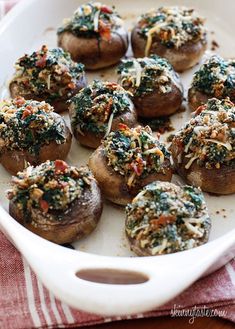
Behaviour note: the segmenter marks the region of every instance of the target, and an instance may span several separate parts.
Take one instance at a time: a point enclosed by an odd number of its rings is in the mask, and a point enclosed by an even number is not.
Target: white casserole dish
[[[53,292],[56,296],[70,305],[85,311],[106,315],[121,315],[147,311],[163,304],[181,292],[201,276],[210,273],[224,264],[234,256],[235,250],[235,240],[234,195],[223,197],[205,195],[212,220],[212,229],[209,242],[205,245],[191,250],[169,255],[139,258],[130,256],[134,256],[130,251],[124,233],[124,213],[122,209],[110,204],[106,204],[99,226],[89,237],[74,244],[76,251],[53,244],[33,234],[17,223],[8,213],[8,202],[4,194],[11,176],[0,166],[0,228],[22,253],[45,286]],[[24,53],[37,49],[45,43],[52,47],[56,45],[56,29],[61,23],[63,18],[69,16],[83,0],[25,0],[15,7],[0,23],[0,62],[1,67],[0,84],[2,98],[7,96],[6,82],[11,76],[15,60]],[[177,5],[185,5],[195,7],[203,16],[207,17],[207,25],[209,29],[209,36],[220,44],[218,51],[223,57],[235,57],[235,45],[233,41],[235,25],[233,14],[235,9],[235,3],[231,0],[227,0],[226,4],[218,0],[198,1],[185,1],[177,1]],[[115,270],[107,275],[106,279],[112,281],[114,276],[126,281],[127,271],[138,272],[149,279],[143,283],[135,284],[113,284],[97,283],[80,279],[74,274],[87,268],[92,275],[92,268],[98,275],[98,269]],[[145,4],[142,0],[118,1],[112,0],[105,3],[116,5],[117,9],[126,20],[127,27],[131,27],[137,16],[151,8],[162,5],[161,1],[148,0]],[[67,161],[74,165],[86,163],[90,152],[79,146],[74,140],[72,150]],[[115,81],[114,68],[94,74],[89,74],[90,79],[96,77]],[[172,120],[176,130],[190,116],[189,111],[175,115]],[[182,75],[183,81],[186,91],[192,77],[192,70]],[[175,1],[164,1],[164,5],[174,5]],[[175,177],[175,181],[179,181],[179,177]],[[137,279],[144,279],[138,275]]]

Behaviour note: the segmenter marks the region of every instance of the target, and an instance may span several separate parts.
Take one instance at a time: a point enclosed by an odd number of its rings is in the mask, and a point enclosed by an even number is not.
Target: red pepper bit
[[[112,88],[112,89],[116,90],[119,86],[117,83],[113,82],[107,82],[106,85],[108,88]]]
[[[127,125],[122,123],[119,123],[118,127],[120,131],[121,130],[128,130],[129,129]]]
[[[130,165],[131,168],[133,169],[137,176],[141,176],[141,175],[143,171],[143,159],[139,158],[137,158],[134,163],[133,161]]]
[[[49,209],[49,205],[48,202],[42,199],[39,201],[40,207],[41,208],[43,212],[47,213]]]
[[[198,107],[195,112],[195,115],[198,115],[207,108],[207,105],[202,105]]]
[[[113,12],[113,10],[107,6],[103,5],[102,7],[101,5],[100,11],[105,13],[112,14]]]
[[[55,160],[54,164],[55,166],[55,172],[56,174],[60,173],[64,173],[68,167],[68,164],[62,160]]]
[[[69,88],[71,89],[75,89],[76,88],[76,84],[74,82],[70,82],[68,85]]]
[[[110,25],[106,24],[100,20],[99,23],[99,31],[101,38],[102,38],[108,41],[111,39],[111,30]]]
[[[43,68],[46,66],[47,54],[45,53],[46,54],[42,54],[44,55],[40,57],[35,64],[36,67]]]
[[[21,119],[24,119],[33,113],[33,108],[29,105],[28,105],[23,112]]]
[[[25,103],[25,99],[22,97],[17,97],[16,99],[15,97],[14,104],[18,107],[20,107],[24,105]]]

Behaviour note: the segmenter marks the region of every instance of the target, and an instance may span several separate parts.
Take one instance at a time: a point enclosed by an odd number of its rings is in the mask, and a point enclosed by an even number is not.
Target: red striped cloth
[[[213,312],[224,318],[228,319],[235,322],[235,261],[233,260],[224,267],[213,274],[196,282],[196,283],[175,299],[157,310],[143,314],[139,314],[134,316],[105,318],[92,314],[88,314],[71,308],[65,304],[57,300],[38,280],[25,261],[19,253],[4,236],[1,232],[0,235],[0,329],[7,329],[52,328],[63,328],[76,327],[126,319],[148,317],[165,315],[178,316],[189,316],[189,321],[193,321],[193,315],[188,314],[188,312],[195,312],[197,316],[201,316],[206,315],[205,312]],[[211,313],[207,316],[215,315]],[[183,309],[184,314],[181,313]]]
[[[213,316],[217,315],[235,322],[235,259],[224,267],[213,274],[198,281],[182,294],[172,301],[157,310],[143,314],[139,314],[135,316],[106,318],[91,314],[84,313],[74,309],[59,301],[40,283],[23,258],[5,237],[0,232],[0,329],[58,328],[63,328],[76,327],[126,319],[166,315],[177,316],[188,316],[191,324],[194,320],[194,316]],[[18,0],[11,1],[0,1],[0,16],[1,18]]]

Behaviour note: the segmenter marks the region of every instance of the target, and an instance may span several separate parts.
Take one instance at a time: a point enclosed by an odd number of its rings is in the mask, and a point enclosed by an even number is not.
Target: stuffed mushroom
[[[194,112],[200,105],[207,103],[208,99],[215,97],[215,98],[222,99],[228,97],[230,97],[231,102],[235,102],[235,59],[230,59],[226,60],[221,57],[217,55],[214,55],[206,61],[194,74],[192,83],[190,88],[188,92],[188,101],[191,108]]]
[[[60,159],[55,161],[48,161],[36,167],[29,167],[12,178],[12,188],[8,191],[9,207],[9,211],[10,215],[32,232],[46,239],[59,244],[70,243],[91,233],[96,227],[102,212],[102,203],[100,191],[95,180],[90,171],[87,167],[77,168],[69,165]]]
[[[131,248],[138,256],[152,256],[172,253],[190,249],[201,245],[207,242],[210,232],[211,222],[202,192],[201,190],[191,186],[180,186],[167,182],[161,182],[157,181],[145,186],[141,192],[133,199],[132,203],[128,204],[126,208],[126,221],[125,225],[127,237],[130,243]]]
[[[17,61],[15,66],[16,70],[9,86],[10,92],[12,97],[22,96],[26,99],[32,99],[40,101],[46,101],[54,107],[56,112],[61,112],[67,110],[68,106],[67,101],[82,88],[86,86],[86,82],[84,70],[84,65],[73,62],[69,54],[60,48],[48,49],[47,46],[42,46],[42,49],[29,55],[26,54]]]
[[[110,131],[117,130],[118,128],[118,124],[124,122],[130,127],[136,126],[137,122],[136,113],[128,92],[116,83],[97,81],[99,80],[94,80],[92,84],[80,91],[77,95],[72,98],[71,103],[69,107],[71,120],[71,124],[74,135],[82,145],[92,148],[96,148],[100,145],[102,138],[108,135]]]
[[[184,7],[160,7],[159,9],[151,11],[142,15],[133,30],[131,37],[132,46],[135,57],[141,57],[148,56],[151,54],[156,54],[167,59],[172,65],[176,71],[183,71],[194,66],[200,59],[206,49],[207,44],[206,33],[204,26],[204,20],[196,15],[193,9],[189,9]]]
[[[208,103],[198,108],[197,115],[193,118],[177,133],[173,139],[171,147],[172,155],[177,172],[181,176],[189,183],[201,188],[204,191],[216,194],[230,194],[235,192],[235,141],[234,137],[235,121],[235,106],[229,99],[219,100],[214,98],[209,100]]]
[[[99,69],[113,65],[119,62],[120,58],[124,56],[128,47],[128,36],[127,32],[123,26],[123,21],[114,9],[102,4],[98,2],[93,3],[88,3],[83,5],[78,8],[70,19],[66,19],[62,27],[58,28],[58,45],[71,54],[73,60],[84,63],[87,69],[94,70]]]
[[[164,116],[172,114],[180,108],[183,100],[183,88],[178,74],[173,69],[170,63],[165,59],[152,54],[150,57],[123,60],[119,66],[117,71],[119,75],[119,81],[122,86],[133,94],[133,101],[137,110],[137,114],[141,117],[148,118],[155,118],[160,116]]]
[[[118,130],[109,134],[103,141],[101,145],[92,155],[89,160],[89,165],[105,197],[112,202],[122,205],[126,205],[139,191],[142,187],[155,180],[170,181],[172,176],[172,169],[170,163],[170,154],[159,140],[153,136],[151,129],[147,126],[144,128],[140,126],[132,129],[121,123]]]
[[[22,96],[12,100],[8,100],[2,102],[0,110],[0,162],[11,174],[15,174],[19,171],[21,171],[29,164],[36,165],[47,160],[65,159],[70,149],[72,136],[63,118],[58,114],[53,112],[53,108],[48,103],[29,100],[25,100]]]

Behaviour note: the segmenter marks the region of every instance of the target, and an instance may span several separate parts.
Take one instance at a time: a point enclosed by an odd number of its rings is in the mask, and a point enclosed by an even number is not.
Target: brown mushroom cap
[[[91,156],[89,160],[89,166],[100,187],[102,192],[107,199],[117,204],[125,205],[132,200],[134,196],[138,193],[140,189],[149,183],[155,181],[155,180],[170,181],[172,176],[172,170],[170,164],[170,162],[167,158],[162,165],[164,172],[152,173],[143,178],[132,188],[128,188],[126,184],[125,177],[114,171],[111,167],[107,165],[107,160],[105,155],[103,146],[101,144]]]
[[[93,37],[87,38],[74,35],[72,32],[67,31],[63,32],[58,35],[58,46],[59,46],[70,53],[73,60],[77,62],[81,62],[85,65],[86,69],[93,70],[104,68],[115,64],[119,62],[120,58],[124,56],[127,50],[128,46],[128,36],[127,32],[124,27],[121,26],[111,32],[111,36],[110,40],[102,39],[98,39],[97,37]]]
[[[136,107],[137,113],[140,117],[149,118],[153,118],[170,115],[176,112],[180,107],[182,103],[183,99],[183,89],[181,84],[175,84],[173,81],[171,84],[171,91],[167,93],[162,93],[155,89],[153,92],[138,97],[134,95],[133,101]]]
[[[202,189],[203,191],[208,192],[215,194],[230,194],[235,193],[235,171],[234,167],[227,165],[223,165],[218,169],[216,168],[208,169],[204,166],[199,166],[196,161],[188,169],[184,168],[188,161],[184,152],[181,156],[181,163],[178,159],[179,153],[177,143],[173,140],[171,148],[172,156],[176,170],[179,175],[184,178],[186,182]]]
[[[58,244],[70,243],[91,233],[96,227],[102,212],[102,201],[100,191],[95,180],[93,179],[90,186],[85,188],[81,197],[77,199],[70,205],[69,209],[61,213],[61,211],[50,211],[46,214],[39,209],[35,209],[32,211],[30,221],[26,219],[22,211],[20,211],[16,204],[11,199],[9,206],[9,211],[10,215],[32,232],[48,240]],[[58,220],[58,214],[62,219]]]
[[[177,49],[175,48],[169,48],[164,45],[158,40],[154,40],[154,41],[150,49],[149,55],[152,54],[156,54],[167,59],[172,65],[177,72],[181,72],[186,70],[196,65],[199,61],[205,51],[207,47],[207,43],[206,39],[204,40],[200,40],[196,42],[192,42],[190,41],[186,43]],[[139,34],[140,30],[138,23],[132,31],[131,37],[131,41],[133,52],[135,57],[145,57],[145,48],[148,40]]]

